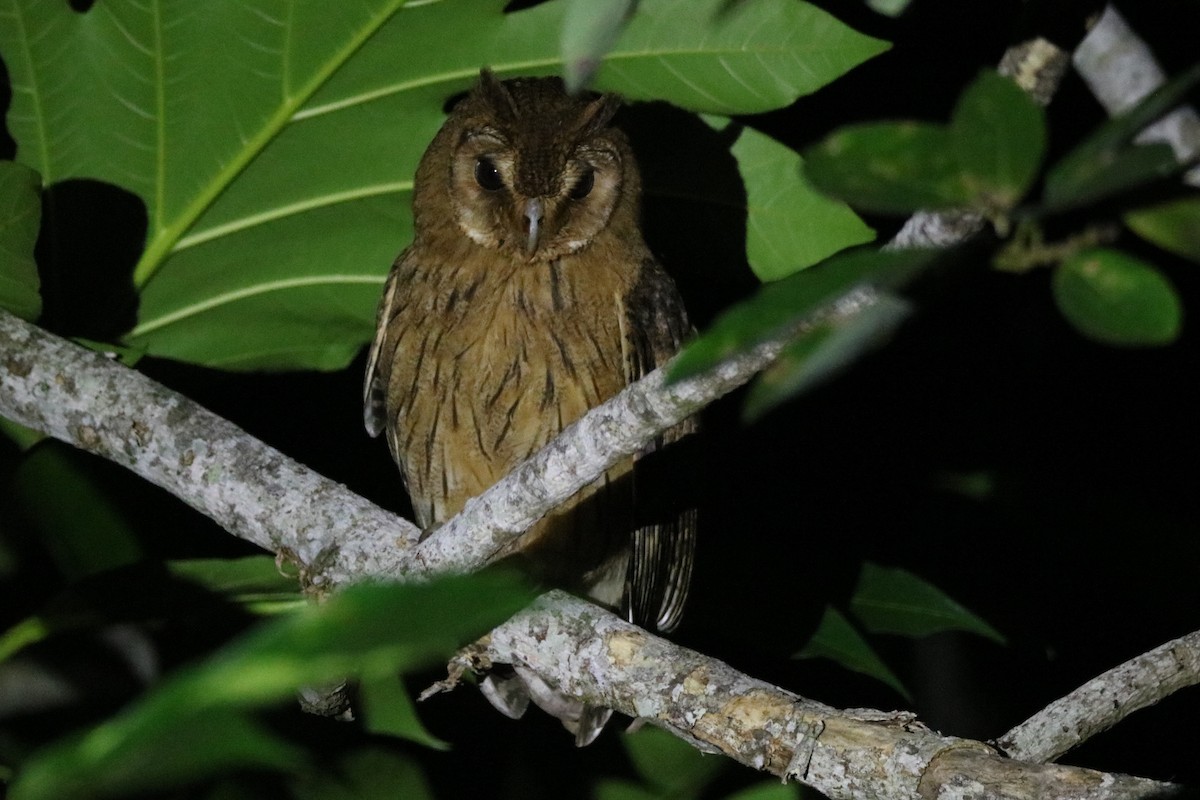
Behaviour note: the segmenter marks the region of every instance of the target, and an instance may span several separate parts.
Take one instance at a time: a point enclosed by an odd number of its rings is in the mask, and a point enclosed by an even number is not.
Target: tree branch
[[[1001,737],[997,745],[1010,757],[1032,761],[1052,761],[1091,737],[1112,727],[1133,712],[1152,705],[1180,689],[1200,683],[1200,630],[1169,642],[1104,673],[1048,706]]]
[[[0,415],[121,465],[170,492],[235,535],[295,561],[309,580],[334,585],[369,576],[397,575],[403,567],[402,552],[420,533],[416,527],[314,472],[185,397],[104,356],[53,335],[0,309]]]
[[[1076,49],[1073,56],[1074,66],[1109,115],[1114,116],[1131,108],[1165,82],[1166,75],[1149,48],[1128,25],[1116,9],[1110,3],[1092,29]],[[1176,109],[1145,129],[1136,139],[1141,142],[1163,142],[1169,144],[1180,162],[1190,161],[1200,154],[1200,117],[1192,107],[1184,106]],[[1184,180],[1194,186],[1200,186],[1200,166],[1187,173]]]
[[[570,694],[654,722],[706,751],[719,752],[750,767],[807,784],[833,799],[987,798],[991,800],[1043,800],[1048,797],[1101,799],[1167,797],[1178,789],[1170,784],[1065,766],[1033,764],[1006,758],[984,743],[935,734],[909,714],[860,709],[839,711],[745,675],[724,663],[658,638],[610,613],[557,590],[546,595],[491,634],[488,656],[496,662],[522,664]]]

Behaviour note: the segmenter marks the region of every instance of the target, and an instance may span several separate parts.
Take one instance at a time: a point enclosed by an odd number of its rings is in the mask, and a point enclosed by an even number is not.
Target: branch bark
[[[0,309],[0,415],[119,464],[178,497],[237,536],[298,563],[306,579],[322,585],[335,585],[370,576],[397,575],[405,567],[401,556],[420,533],[417,527],[312,471],[183,396],[102,355],[61,339]]]
[[[1104,673],[1051,704],[1001,737],[997,745],[1010,757],[1031,761],[1044,762],[1056,760],[1065,753],[1093,736],[1110,728],[1135,711],[1151,706],[1180,689],[1200,683],[1200,630],[1166,643]]]
[[[523,664],[568,693],[658,724],[704,750],[719,752],[748,766],[812,786],[831,798],[913,799],[1043,800],[1048,797],[1101,799],[1167,797],[1178,789],[1169,784],[1066,766],[1034,764],[1006,758],[985,743],[943,736],[928,729],[910,714],[863,709],[837,710],[747,676],[719,661],[663,640],[575,597],[557,591],[549,593],[492,633],[487,656],[497,662]]]

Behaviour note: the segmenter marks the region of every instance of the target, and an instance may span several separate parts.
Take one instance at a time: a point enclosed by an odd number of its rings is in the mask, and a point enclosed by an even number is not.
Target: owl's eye
[[[570,199],[580,200],[586,197],[591,191],[594,185],[594,169],[588,168],[576,182],[569,192]]]
[[[488,158],[484,157],[477,158],[474,172],[476,180],[480,187],[487,191],[497,191],[504,187],[503,180],[496,165]]]

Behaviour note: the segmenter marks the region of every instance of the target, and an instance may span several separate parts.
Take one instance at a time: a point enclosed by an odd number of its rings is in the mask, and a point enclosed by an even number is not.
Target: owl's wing
[[[393,307],[396,301],[399,269],[397,262],[389,273],[381,300],[377,310],[375,335],[369,350],[363,389],[363,402],[364,424],[369,435],[376,438],[386,427],[386,386],[379,372],[379,359],[386,337],[389,323],[393,316]]]
[[[680,621],[692,574],[697,524],[696,508],[671,511],[667,518],[656,519],[635,531],[625,590],[626,614],[637,624],[654,625],[661,631],[670,632]],[[626,370],[630,381],[635,380],[664,364],[677,353],[691,330],[681,299],[672,280],[651,257],[643,262],[637,284],[626,300],[625,310],[627,325]],[[666,431],[647,453],[694,433],[698,425],[693,417]],[[639,469],[635,463],[635,479]]]

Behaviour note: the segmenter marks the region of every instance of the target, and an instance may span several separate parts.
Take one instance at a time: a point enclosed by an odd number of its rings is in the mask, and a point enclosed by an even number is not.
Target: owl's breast
[[[614,395],[627,384],[623,302],[630,280],[619,271],[570,257],[553,263],[518,263],[507,268],[439,270],[425,273],[415,268],[400,287],[402,307],[392,322],[395,347],[388,380],[389,414],[394,421],[392,448],[402,467],[420,522],[427,527],[447,518],[590,409]]]

